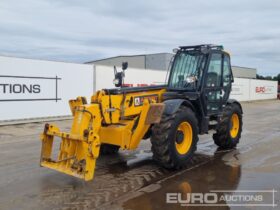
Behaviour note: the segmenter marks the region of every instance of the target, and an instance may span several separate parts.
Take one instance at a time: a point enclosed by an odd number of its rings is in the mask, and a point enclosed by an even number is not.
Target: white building
[[[106,58],[92,61],[86,62],[86,64],[92,64],[110,66],[121,66],[123,61],[124,62],[128,62],[128,66],[132,68],[147,69],[151,69],[158,70],[167,71],[168,68],[171,60],[174,55],[175,54],[169,53],[156,53],[154,54],[130,55],[119,56]],[[242,67],[236,66],[232,66],[232,68],[233,74],[235,78],[249,78],[254,79],[256,78],[257,70],[254,68]]]

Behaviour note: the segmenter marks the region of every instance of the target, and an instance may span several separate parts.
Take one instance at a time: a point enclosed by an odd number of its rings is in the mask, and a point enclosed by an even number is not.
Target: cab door
[[[220,52],[214,52],[212,53],[211,53],[206,75],[205,87],[204,91],[207,110],[207,115],[212,115],[212,114],[220,112],[222,107],[221,105],[222,99],[222,53]]]
[[[207,115],[212,115],[221,112],[223,107],[226,103],[229,97],[230,92],[231,88],[231,84],[233,80],[230,64],[230,60],[229,56],[225,53],[221,52],[212,52],[209,61],[206,75],[204,92],[205,96],[205,100],[207,109]]]
[[[225,106],[229,98],[232,86],[232,82],[234,82],[231,66],[230,61],[230,57],[228,54],[224,53],[222,55],[223,62],[222,60],[222,94],[221,92],[222,98],[222,106]]]

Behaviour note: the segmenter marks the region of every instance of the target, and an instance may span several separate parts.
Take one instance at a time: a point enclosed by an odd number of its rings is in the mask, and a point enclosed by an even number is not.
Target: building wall
[[[149,69],[161,70],[166,71],[168,69],[170,62],[170,61],[173,56],[173,54],[165,53],[160,53],[158,54],[154,54],[146,55],[146,68]]]
[[[125,72],[125,75],[124,82],[127,86],[128,85],[135,87],[145,85],[162,85],[165,83],[166,73],[167,72],[148,69],[145,70],[148,72],[143,73],[143,69],[135,68],[131,68]],[[110,66],[97,66],[99,65],[95,66],[95,79],[96,77],[95,85],[95,89],[98,90],[108,88],[115,88],[114,83],[113,85],[114,73],[113,68]]]
[[[236,78],[235,77],[233,85],[232,83],[232,89],[230,97],[239,101],[252,101],[257,100],[276,99],[277,97],[277,88],[278,82],[276,81],[260,80],[254,79],[240,78]]]
[[[120,56],[106,59],[100,60],[95,61],[87,63],[88,64],[104,65],[107,66],[118,66],[118,67],[122,66],[122,62],[128,62],[128,67],[135,68],[145,69],[145,57],[144,55],[142,56]]]
[[[175,54],[167,53],[159,53],[155,54],[140,55],[130,56],[121,56],[109,58],[106,59],[89,62],[89,64],[103,65],[108,66],[121,66],[122,62],[128,62],[128,66],[132,68],[149,69],[160,70],[164,71],[168,70],[169,65],[171,60],[174,55]],[[239,78],[249,78],[254,79],[256,78],[257,70],[254,68],[241,67],[237,66],[232,66],[233,73],[234,77]]]
[[[89,65],[70,63],[37,60],[0,56],[0,121],[11,120],[18,120],[25,119],[71,115],[67,100],[76,98],[78,96],[85,96],[89,98],[92,94],[93,90],[93,66]]]
[[[232,66],[233,76],[236,78],[249,78],[254,79],[256,78],[257,70],[254,68],[249,68],[236,66]]]

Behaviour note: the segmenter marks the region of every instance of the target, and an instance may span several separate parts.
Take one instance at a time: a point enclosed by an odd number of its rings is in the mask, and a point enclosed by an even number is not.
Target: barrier
[[[165,83],[166,73],[165,71],[154,70],[142,69],[129,68],[125,71],[125,75],[124,82],[127,86],[139,86],[156,85],[163,84]],[[95,66],[95,79],[96,77],[95,85],[95,89],[98,90],[106,88],[113,88],[115,87],[113,83],[114,75],[114,69],[111,67],[107,66],[103,66],[99,65],[101,66]]]
[[[230,98],[235,99],[239,101],[250,101],[257,100],[276,99],[277,97],[277,81],[272,81],[252,79],[242,78],[235,78],[232,86],[232,90]],[[141,69],[130,68],[125,71],[125,84],[129,86],[143,86],[161,84],[165,84],[166,75],[165,71]],[[114,76],[114,72],[112,67],[106,66],[95,66],[95,73],[96,83],[95,89],[97,90],[105,88],[114,88],[113,82]]]
[[[250,101],[259,100],[276,99],[277,97],[277,86],[278,82],[276,81],[260,80],[255,79],[251,79],[235,78],[232,87],[232,91],[230,97],[235,99],[239,101]]]
[[[70,115],[68,100],[80,95],[91,96],[93,89],[93,67],[89,65],[38,60],[17,58],[0,56],[0,121],[24,119]]]
[[[80,64],[17,58],[0,56],[0,125],[5,121],[31,119],[69,116],[70,112],[68,104],[68,100],[81,96],[86,96],[89,101],[92,94],[97,90],[105,88],[113,88],[114,71],[112,67],[104,66],[95,66],[87,64]],[[235,78],[232,88],[232,92],[230,97],[242,101],[273,99],[277,99],[277,82],[271,81],[249,79]],[[125,83],[129,86],[140,86],[164,84],[166,77],[166,72],[157,70],[128,68],[125,72]]]

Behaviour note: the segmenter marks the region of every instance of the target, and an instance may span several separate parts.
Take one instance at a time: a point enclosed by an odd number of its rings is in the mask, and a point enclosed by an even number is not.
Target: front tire
[[[216,145],[220,147],[222,149],[230,149],[234,148],[238,144],[241,137],[242,128],[243,124],[242,117],[242,111],[240,107],[236,104],[232,103],[234,104],[228,104],[224,109],[222,117],[215,134],[213,134],[213,138]]]
[[[186,107],[180,107],[178,111],[171,115],[163,115],[160,123],[153,126],[151,139],[153,156],[154,160],[156,161],[165,168],[176,169],[180,168],[186,165],[187,163],[192,157],[196,149],[198,138],[198,125],[196,117],[194,113],[190,108]]]

